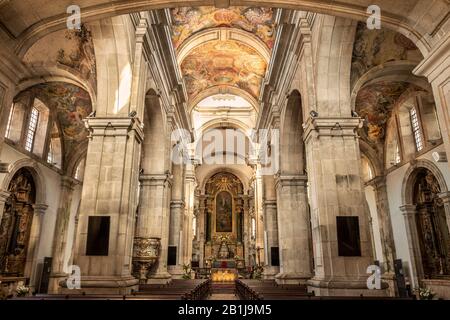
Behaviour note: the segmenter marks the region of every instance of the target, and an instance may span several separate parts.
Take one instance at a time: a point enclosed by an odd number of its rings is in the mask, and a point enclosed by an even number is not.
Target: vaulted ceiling
[[[189,98],[192,100],[206,90],[210,90],[212,94],[222,92],[227,88],[238,89],[250,95],[257,101],[261,88],[261,84],[266,72],[271,50],[274,44],[275,28],[274,10],[270,8],[242,7],[231,7],[224,9],[220,9],[213,7],[183,7],[171,9],[172,25],[172,40],[179,57],[180,68],[184,79]]]

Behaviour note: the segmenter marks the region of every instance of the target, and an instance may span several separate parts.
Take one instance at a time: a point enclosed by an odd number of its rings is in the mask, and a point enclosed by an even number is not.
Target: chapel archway
[[[9,185],[8,191],[10,195],[6,202],[0,225],[0,276],[24,277],[29,242],[36,198],[36,189],[34,180],[30,171],[23,167],[17,171]]]

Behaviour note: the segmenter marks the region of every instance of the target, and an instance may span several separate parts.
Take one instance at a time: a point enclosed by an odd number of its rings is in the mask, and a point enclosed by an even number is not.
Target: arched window
[[[74,178],[78,180],[79,181],[83,181],[84,174],[85,168],[85,164],[86,160],[84,159],[80,161],[76,169]]]
[[[400,142],[398,138],[398,129],[396,119],[397,118],[393,117],[388,122],[386,138],[386,168],[389,168],[400,163],[402,161],[401,146]]]
[[[372,167],[372,166],[369,160],[365,155],[361,155],[361,164],[362,168],[363,180],[365,182],[369,181],[374,178],[374,173]]]
[[[11,108],[9,116],[6,130],[5,135],[6,138],[16,143],[19,143],[22,137],[22,132],[24,125],[25,118],[26,112],[26,103],[23,102],[27,99],[23,98],[22,97],[21,101],[14,102]]]
[[[412,107],[409,111],[412,130],[413,132],[416,149],[417,151],[421,151],[423,149],[424,145],[423,137],[420,124],[419,123],[419,116],[418,118],[416,107]]]
[[[27,130],[25,142],[25,149],[30,152],[32,152],[38,122],[39,118],[39,111],[35,108],[33,107],[31,111],[30,117]]]
[[[25,138],[25,150],[32,152],[40,156],[43,156],[47,133],[49,117],[49,110],[42,101],[36,98],[30,111]]]

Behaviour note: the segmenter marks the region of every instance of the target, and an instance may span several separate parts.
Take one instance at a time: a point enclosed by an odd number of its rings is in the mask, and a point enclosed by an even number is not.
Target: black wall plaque
[[[169,246],[168,249],[168,260],[167,265],[174,266],[172,265],[176,265],[177,255],[177,247],[175,246]]]
[[[52,261],[52,257],[44,257],[44,260],[38,289],[38,293],[43,294],[47,294],[48,292],[49,280],[51,272]]]
[[[271,247],[270,258],[271,256],[271,266],[280,266],[279,259],[279,247]]]
[[[86,250],[86,256],[108,256],[109,246],[110,220],[110,216],[89,216],[88,225],[88,230]]]
[[[338,216],[336,219],[337,227],[338,249],[338,255],[347,257],[354,256],[361,256],[360,235],[359,225],[359,221],[358,217]]]
[[[406,284],[404,272],[403,267],[403,263],[401,259],[397,259],[395,260],[394,261],[394,265],[395,275],[398,292],[400,297],[404,297],[402,298],[408,297],[408,292]]]

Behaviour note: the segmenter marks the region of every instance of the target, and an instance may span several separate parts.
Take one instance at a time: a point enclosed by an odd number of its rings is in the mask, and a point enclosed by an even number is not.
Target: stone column
[[[447,226],[450,234],[450,192],[443,192],[445,193],[441,193],[438,195],[441,200],[443,201],[445,211]]]
[[[141,145],[143,136],[141,123],[138,118],[120,117],[98,117],[87,119],[86,124],[91,133],[88,147],[80,208],[79,224],[74,264],[79,266],[81,270],[81,292],[125,294],[137,289],[138,280],[131,275],[132,267],[131,261],[137,204],[138,181]],[[88,225],[91,216],[96,217],[109,217],[109,242],[107,256],[87,255]]]
[[[383,277],[389,285],[390,296],[395,296],[397,291],[396,287],[395,276],[394,261],[396,258],[396,252],[391,218],[387,193],[386,180],[385,176],[377,176],[368,183],[374,188],[379,228],[383,259]]]
[[[170,210],[170,202],[172,183],[172,178],[170,175],[142,174],[140,178],[141,182],[141,194],[139,208],[138,219],[136,231],[136,237],[147,238],[160,238],[160,250],[158,260],[152,271],[150,271],[147,283],[152,283],[165,284],[171,281],[171,276],[168,272],[167,265],[169,238]]]
[[[177,277],[181,277],[183,270],[183,250],[184,243],[183,239],[184,227],[184,212],[185,208],[184,195],[184,169],[183,165],[177,165],[173,164],[172,175],[173,176],[171,193],[170,212],[169,244],[169,246],[173,246],[177,248],[176,257],[176,266],[169,266],[169,273]]]
[[[183,223],[185,227],[184,238],[184,243],[183,264],[190,264],[192,259],[193,243],[193,228],[194,206],[194,197],[196,184],[195,175],[193,168],[191,169],[187,168],[185,180],[185,202],[186,204],[184,212],[184,221]]]
[[[264,277],[268,279],[274,278],[276,274],[278,274],[280,270],[279,266],[273,266],[271,263],[271,247],[278,247],[278,232],[277,209],[277,205],[276,200],[265,200],[263,203],[264,220],[265,238],[265,258]]]
[[[0,190],[0,223],[1,225],[4,210],[5,204],[10,195],[10,192],[2,190]]]
[[[276,178],[277,201],[278,227],[280,258],[280,272],[276,277],[277,283],[294,283],[305,284],[307,280],[311,278],[310,249],[309,241],[310,225],[307,200],[307,177],[303,175],[281,175]]]
[[[448,57],[448,52],[450,52],[450,37],[447,36],[445,40],[441,42],[432,49],[422,62],[418,64],[413,73],[418,76],[426,76],[432,87],[434,98],[436,105],[436,109],[439,121],[439,124],[447,155],[450,155],[450,80],[450,60]]]
[[[198,198],[199,198],[199,205],[197,219],[197,230],[198,243],[200,255],[200,261],[199,263],[201,268],[205,267],[205,259],[208,257],[205,257],[206,230],[206,215],[208,214],[206,206],[206,197],[204,194],[200,194]]]
[[[305,129],[304,137],[307,153],[308,176],[310,184],[310,192],[312,229],[315,269],[315,275],[308,283],[308,289],[318,295],[357,296],[361,294],[368,295],[386,295],[385,290],[368,290],[367,285],[368,274],[366,272],[368,266],[373,264],[372,248],[369,229],[369,214],[366,202],[361,176],[359,138],[356,131],[362,124],[362,120],[358,118],[314,118],[310,117],[304,125]],[[355,256],[341,256],[338,249],[337,216],[357,217],[359,228],[359,241],[353,244],[356,249],[359,245],[359,250],[354,250]]]
[[[256,239],[257,257],[262,265],[265,265],[264,238],[264,226],[263,205],[263,201],[262,176],[257,173],[255,179],[254,207],[255,207],[256,231]]]
[[[49,205],[43,204],[35,204],[33,207],[34,213],[29,239],[27,253],[26,264],[24,274],[30,278],[30,288],[31,292],[35,291],[38,285],[39,280],[36,273],[41,235],[42,231],[42,227],[44,219],[45,213]]]
[[[60,287],[59,282],[68,277],[67,270],[65,270],[64,259],[66,248],[71,211],[72,199],[74,188],[79,182],[68,176],[63,176],[61,179],[61,190],[58,210],[55,225],[54,237],[52,249],[52,267],[48,292],[55,294],[59,292]]]
[[[416,216],[417,210],[415,205],[405,205],[400,207],[404,217],[408,246],[410,258],[410,281],[414,289],[419,286],[419,280],[423,275],[423,270],[418,233],[416,221]]]

